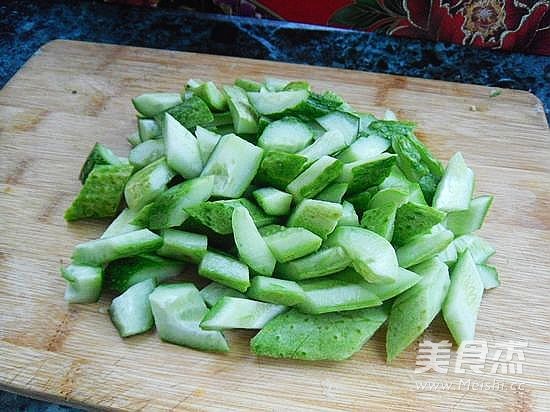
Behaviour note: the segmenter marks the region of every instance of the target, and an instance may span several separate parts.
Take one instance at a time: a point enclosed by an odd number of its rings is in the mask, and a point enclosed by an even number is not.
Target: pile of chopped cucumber
[[[104,145],[96,143],[79,173],[83,188],[65,214],[65,219],[116,217],[99,239],[76,245],[71,264],[60,270],[67,283],[65,298],[70,303],[96,302],[105,288],[117,294],[108,313],[122,338],[143,333],[155,327],[159,337],[167,342],[200,350],[226,352],[230,348],[223,331],[230,329],[259,329],[251,342],[251,352],[263,356],[310,360],[343,360],[357,352],[383,324],[387,324],[386,350],[389,362],[414,342],[440,311],[456,344],[473,339],[483,291],[500,285],[497,270],[486,262],[496,250],[474,232],[481,228],[493,199],[491,195],[474,196],[474,175],[459,152],[452,156],[445,167],[414,134],[415,123],[399,120],[389,111],[382,120],[368,113],[359,113],[334,92],[315,93],[307,82],[268,78],[262,83],[244,79],[220,88],[211,81],[189,80],[182,93],[147,93],[132,99],[137,113],[137,132],[128,139],[133,147],[127,158],[118,157]],[[190,267],[210,282],[200,290],[187,276]]]

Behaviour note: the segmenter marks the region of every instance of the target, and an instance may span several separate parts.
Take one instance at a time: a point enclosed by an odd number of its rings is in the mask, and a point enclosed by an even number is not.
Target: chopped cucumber
[[[495,253],[495,249],[485,240],[480,237],[475,235],[467,234],[468,235],[463,235],[456,238],[453,243],[455,244],[458,254],[463,253],[467,250],[470,252],[476,264],[483,264]]]
[[[278,262],[283,263],[303,257],[318,250],[321,245],[322,241],[320,237],[306,229],[299,227],[292,227],[286,228],[282,227],[282,229],[268,235],[263,235],[266,243]]]
[[[395,218],[395,228],[393,238],[393,242],[398,245],[402,245],[408,242],[415,236],[426,233],[434,226],[442,222],[445,217],[445,213],[429,206],[408,202],[398,208]]]
[[[348,200],[353,205],[357,213],[361,214],[370,208],[370,201],[373,196],[373,190],[368,190],[346,198],[347,202]]]
[[[100,238],[106,238],[135,231],[143,228],[143,226],[132,223],[138,212],[125,208],[119,215],[107,228],[101,236]]]
[[[337,246],[322,249],[316,252],[301,258],[278,265],[276,269],[276,276],[290,280],[301,280],[315,278],[329,275],[341,271],[351,264],[351,260],[342,247]]]
[[[480,229],[490,208],[493,201],[493,196],[481,196],[471,200],[470,206],[467,210],[452,212],[448,214],[443,224],[457,236],[470,233]]]
[[[391,241],[394,236],[394,232],[396,215],[396,206],[391,203],[387,203],[372,209],[366,210],[363,214],[361,221],[361,226],[366,229],[371,231],[385,238],[386,240]]]
[[[302,227],[316,234],[324,239],[335,230],[337,224],[343,213],[343,209],[341,205],[334,203],[310,199],[306,199],[299,203],[286,224],[291,227]]]
[[[337,130],[332,130],[326,132],[315,140],[312,144],[302,149],[302,150],[297,153],[307,158],[309,162],[313,162],[327,155],[331,155],[343,149],[347,146],[343,135]]]
[[[130,223],[133,225],[136,225],[140,227],[140,228],[144,228],[148,226],[150,221],[150,216],[152,208],[154,203],[150,203],[145,206],[139,210],[129,210],[136,214],[134,216]]]
[[[199,126],[196,127],[195,133],[201,157],[203,164],[206,164],[210,156],[218,142],[221,136],[206,129]]]
[[[360,137],[336,157],[344,163],[350,163],[358,161],[367,160],[378,156],[387,150],[390,146],[390,142],[384,138],[376,135],[372,135],[368,137]]]
[[[216,86],[212,81],[208,81],[201,84],[196,87],[192,88],[193,93],[203,99],[207,103],[210,108],[214,110],[219,111],[227,110],[227,100],[225,96]]]
[[[308,90],[297,90],[293,91],[286,91],[272,92],[268,91],[264,92],[248,92],[248,98],[253,107],[259,114],[266,115],[282,115],[286,112],[290,112],[298,106],[308,98],[309,94]]]
[[[277,151],[266,151],[261,162],[256,178],[258,183],[268,186],[272,186],[279,189],[284,190],[290,182],[296,178],[306,167],[307,159],[304,157],[299,155]]]
[[[282,79],[270,77],[266,77],[264,83],[266,89],[270,91],[275,92],[284,90],[286,86],[290,83],[290,82],[291,81]]]
[[[483,284],[485,289],[491,289],[500,286],[500,281],[498,272],[496,268],[491,265],[481,264],[477,266],[478,273]]]
[[[143,118],[138,118],[138,132],[140,137],[141,143],[151,139],[155,139],[161,137],[162,132],[161,129],[155,120],[151,119]]]
[[[154,325],[153,317],[149,300],[149,296],[154,290],[156,285],[154,279],[147,279],[130,287],[121,295],[113,299],[109,311],[111,318],[121,337],[126,337],[142,333],[151,329]]]
[[[201,289],[200,293],[207,306],[210,307],[214,306],[219,300],[226,296],[231,297],[246,298],[246,295],[234,289],[215,282],[213,282]]]
[[[267,214],[275,216],[283,216],[289,214],[292,201],[292,195],[290,194],[271,187],[267,187],[265,188],[258,189],[253,192],[254,198],[260,206]]]
[[[391,170],[390,173],[379,186],[380,191],[384,189],[392,188],[401,190],[408,193],[408,201],[413,202],[419,204],[427,205],[427,204],[420,186],[418,183],[408,180],[406,176],[401,171],[397,165],[394,165]]]
[[[338,203],[342,203],[342,199],[346,192],[348,187],[348,183],[334,183],[329,185],[322,191],[317,195],[316,199],[329,202]]]
[[[462,211],[468,209],[470,205],[470,201],[474,190],[474,174],[472,170],[466,166],[461,153],[457,153],[450,159],[443,176],[437,187],[433,200],[433,206],[438,209],[448,212]]]
[[[382,189],[374,193],[369,203],[369,209],[377,208],[391,204],[394,208],[398,208],[407,202],[409,196],[408,192],[402,189],[394,188],[385,188],[387,189]]]
[[[291,193],[298,202],[306,198],[311,198],[318,194],[340,175],[342,168],[342,163],[336,159],[329,156],[323,156],[315,162],[291,182],[287,186],[286,190]]]
[[[245,91],[239,87],[235,86],[224,86],[223,88],[226,95],[229,108],[233,121],[235,132],[241,134],[256,133],[258,128],[256,116],[250,104]]]
[[[136,110],[141,114],[147,117],[152,117],[169,109],[183,102],[179,93],[146,93],[132,99],[133,104]]]
[[[165,141],[166,159],[169,166],[185,178],[192,178],[197,176],[201,173],[203,166],[201,155],[196,137],[174,118],[170,114],[166,114],[164,118],[163,136]]]
[[[359,129],[360,118],[357,116],[350,113],[336,111],[317,118],[316,121],[327,131],[337,130],[342,134],[347,146],[353,143],[357,137]]]
[[[226,296],[220,299],[207,313],[200,324],[201,328],[205,330],[244,329],[261,329],[266,323],[286,310],[286,306],[262,302],[246,299]]]
[[[160,194],[166,190],[168,182],[175,176],[175,172],[169,167],[165,159],[161,158],[145,167],[134,174],[128,181],[124,190],[124,196],[129,208],[134,210],[138,210],[155,200]]]
[[[235,85],[239,87],[248,92],[258,92],[262,89],[262,84],[256,81],[248,79],[242,78],[235,80]]]
[[[343,200],[342,205],[343,210],[342,217],[338,220],[337,226],[359,226],[359,219],[354,207],[352,203]]]
[[[271,224],[261,227],[259,227],[258,231],[264,238],[273,234],[287,229],[286,227],[281,225],[275,224]]]
[[[362,192],[373,186],[380,184],[389,174],[393,165],[395,164],[396,158],[395,154],[384,153],[376,157],[365,160],[344,164],[341,175],[339,180],[349,184],[348,191],[349,194],[354,194]]]
[[[419,235],[413,238],[404,245],[399,247],[396,251],[397,258],[400,266],[406,268],[416,265],[437,255],[446,248],[453,240],[453,234],[441,225],[436,225],[426,234]]]
[[[261,276],[255,276],[251,281],[251,285],[247,292],[247,296],[253,299],[278,305],[291,306],[304,302],[305,296],[303,289],[302,289],[297,282]]]
[[[223,335],[217,331],[206,331],[200,328],[200,322],[208,310],[199,292],[192,283],[181,283],[158,286],[149,296],[152,311],[159,336],[162,340],[179,345],[201,350],[227,352],[229,348]]]
[[[198,268],[199,275],[224,285],[235,289],[241,292],[245,292],[248,288],[250,284],[249,277],[249,271],[247,266],[237,260],[221,254],[213,252],[207,252],[204,256]]]
[[[138,132],[137,131],[133,133],[127,138],[128,143],[133,147],[134,147],[141,143],[141,139]]]
[[[207,252],[208,240],[207,236],[200,234],[171,229],[166,229],[162,231],[163,244],[156,252],[158,255],[174,259],[198,264]]]
[[[272,150],[293,153],[299,152],[307,146],[312,140],[312,132],[306,124],[295,118],[288,117],[270,123],[263,131],[258,140],[258,145],[266,150]]]
[[[135,170],[141,169],[151,163],[165,156],[165,145],[163,139],[154,139],[152,140],[148,140],[135,146],[130,152],[128,158],[130,163],[134,166]]]
[[[90,303],[95,302],[99,299],[101,292],[103,280],[103,270],[101,267],[89,266],[77,264],[73,264],[61,268],[62,277],[67,281],[67,284],[64,297],[67,302],[72,303]]]
[[[455,264],[458,258],[458,254],[456,246],[454,241],[453,241],[442,251],[436,255],[436,257],[448,266],[451,267]]]
[[[96,166],[101,165],[122,165],[122,163],[118,157],[108,148],[100,143],[96,143],[89,154],[82,167],[80,171],[79,176],[80,181],[84,184],[88,176]]]
[[[185,99],[182,103],[167,110],[166,113],[178,121],[181,125],[187,129],[192,130],[199,125],[205,126],[213,122],[214,118],[206,103],[200,98],[196,96],[191,96]],[[154,117],[158,121],[162,121],[164,114],[160,114]]]

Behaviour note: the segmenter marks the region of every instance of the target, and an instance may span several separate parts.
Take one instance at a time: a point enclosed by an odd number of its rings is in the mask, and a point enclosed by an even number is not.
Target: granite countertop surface
[[[546,115],[550,117],[550,57],[483,50],[447,44],[394,38],[376,34],[284,22],[201,14],[173,9],[147,9],[108,4],[98,1],[77,1],[73,0],[31,1],[3,0],[0,5],[0,88],[4,85],[29,58],[44,44],[54,39],[69,39],[236,56],[351,69],[525,90],[533,92],[544,104]],[[0,391],[0,410],[41,411],[55,412],[73,409],[33,400]]]

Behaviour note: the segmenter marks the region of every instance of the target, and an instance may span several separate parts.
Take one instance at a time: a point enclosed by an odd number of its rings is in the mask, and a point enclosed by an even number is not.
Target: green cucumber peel
[[[266,186],[272,186],[278,189],[282,190],[286,189],[287,185],[292,181],[305,169],[307,162],[307,158],[296,154],[277,151],[265,151],[257,174],[255,180],[260,184]]]
[[[323,156],[315,162],[288,184],[286,190],[293,195],[294,199],[298,202],[306,198],[310,198],[314,197],[318,194],[339,176],[342,171],[342,163],[338,160],[329,156]]]
[[[393,238],[393,242],[398,245],[402,245],[406,243],[416,236],[426,233],[434,226],[442,222],[447,214],[429,206],[408,202],[398,208],[395,217],[395,226]]]
[[[339,181],[349,183],[348,194],[356,194],[364,191],[373,186],[380,184],[389,174],[396,161],[396,154],[384,153],[376,157],[344,164]]]
[[[96,143],[93,147],[86,159],[80,171],[79,176],[79,180],[84,184],[88,176],[96,166],[101,165],[122,165],[122,163],[118,157],[108,148],[100,143]]]
[[[387,203],[378,207],[371,209],[365,211],[362,216],[361,223],[362,227],[375,233],[381,236],[390,242],[394,236],[396,213],[396,206],[391,203]]]

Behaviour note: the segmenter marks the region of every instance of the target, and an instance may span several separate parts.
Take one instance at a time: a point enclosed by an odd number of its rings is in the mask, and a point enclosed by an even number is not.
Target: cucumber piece
[[[467,251],[459,256],[458,260],[451,273],[451,283],[445,300],[442,307],[442,311],[443,317],[457,345],[461,345],[464,341],[470,341],[474,340],[475,334],[475,327],[484,289],[484,286],[481,280],[475,263],[469,251]]]
[[[343,211],[342,216],[338,221],[337,226],[359,226],[359,219],[357,214],[352,203],[345,201],[343,201],[342,204]]]
[[[416,236],[404,245],[400,246],[396,251],[399,264],[401,267],[408,268],[414,265],[418,264],[435,256],[445,249],[453,240],[453,234],[441,225],[436,225],[428,233]]]
[[[320,248],[322,241],[320,237],[306,229],[299,227],[292,227],[286,228],[282,227],[282,229],[268,235],[262,234],[269,248],[278,262],[283,263],[300,258],[316,251]]]
[[[265,188],[258,189],[253,192],[253,196],[262,209],[269,215],[278,216],[283,216],[289,214],[292,201],[292,195],[290,194],[271,187],[267,187]]]
[[[286,189],[287,185],[301,173],[305,168],[307,161],[305,157],[299,155],[277,151],[266,151],[261,162],[256,178],[257,183],[267,186],[272,186],[281,190]]]
[[[239,87],[247,92],[258,92],[262,89],[262,84],[256,81],[249,79],[241,78],[235,80],[235,85]]]
[[[144,227],[133,223],[132,222],[137,214],[137,212],[126,208],[119,214],[107,228],[101,236],[101,239],[110,237],[135,231],[143,228]]]
[[[311,120],[306,122],[307,126],[309,127],[312,132],[313,135],[313,139],[316,140],[327,132],[326,131],[319,123],[318,124],[315,120]]]
[[[96,143],[87,157],[80,171],[79,175],[79,179],[83,185],[84,184],[88,176],[97,165],[122,165],[122,163],[118,157],[108,148],[100,143]]]
[[[172,187],[163,193],[156,199],[151,208],[149,219],[149,227],[152,229],[161,229],[179,226],[190,216],[184,209],[198,205],[210,198],[214,184],[214,176],[205,176],[191,179]]]
[[[302,280],[326,276],[341,271],[351,264],[351,260],[342,247],[337,246],[322,249],[316,252],[301,258],[286,263],[282,263],[277,266],[276,273],[277,277],[292,280]]]
[[[309,94],[308,90],[296,90],[294,91],[283,91],[273,92],[269,91],[261,92],[247,92],[248,98],[253,107],[259,114],[266,115],[283,115],[286,111],[290,112],[298,106],[308,98]]]
[[[389,242],[381,236],[375,233],[360,227],[341,226],[336,228],[324,244],[327,246],[338,246],[342,247],[351,260],[352,265],[356,271],[360,274],[368,281],[374,283],[391,283],[395,281],[399,274],[398,269],[398,263],[395,251]]]
[[[304,314],[295,309],[286,312],[271,320],[251,341],[251,351],[257,355],[278,358],[284,358],[308,360],[343,360],[349,358],[361,348],[387,319],[387,312],[382,308],[371,308],[353,311],[337,312],[318,315]]]
[[[179,93],[146,93],[132,99],[132,102],[136,110],[145,117],[152,117],[169,109],[183,102]]]
[[[193,130],[197,126],[210,124],[214,119],[213,115],[205,102],[200,98],[196,96],[191,96],[182,102],[182,103],[167,110],[166,113],[171,116],[184,127],[189,130]],[[164,114],[160,114],[155,117],[158,120],[162,120],[165,116]]]
[[[288,221],[286,226],[295,227],[302,227],[316,234],[324,239],[334,231],[339,220],[343,214],[343,207],[339,204],[317,200],[309,199],[305,199],[295,208]]]
[[[234,238],[239,254],[240,259],[250,267],[255,272],[261,275],[267,276],[271,276],[275,268],[276,262],[275,258],[264,240],[258,231],[250,214],[246,208],[242,207],[238,207],[233,209],[232,218],[232,225]]]
[[[200,234],[171,229],[166,229],[162,231],[163,245],[155,252],[160,256],[198,264],[207,252],[208,241],[207,236]]]
[[[357,213],[361,214],[368,210],[370,205],[370,201],[373,195],[374,190],[368,190],[346,198],[347,202],[348,201],[353,205]]]
[[[493,196],[481,196],[471,200],[470,207],[466,210],[449,213],[443,224],[457,236],[470,233],[480,229],[493,202]]]
[[[162,131],[160,127],[155,120],[151,119],[143,118],[138,118],[138,133],[140,137],[141,143],[151,139],[161,138]]]
[[[371,123],[377,120],[377,119],[373,114],[369,113],[359,113],[360,121],[359,131],[364,133],[369,131],[368,130],[370,129],[368,129]]]
[[[292,194],[296,201],[300,201],[306,198],[311,198],[318,194],[340,175],[342,171],[342,163],[338,160],[329,156],[323,156],[315,162],[291,182],[287,186],[286,190]]]
[[[408,202],[398,208],[395,218],[395,228],[393,238],[393,242],[397,245],[401,245],[405,244],[415,236],[426,233],[434,226],[442,222],[446,215],[445,213],[429,206]]]
[[[392,306],[388,322],[386,341],[387,362],[391,362],[423,333],[440,311],[448,291],[450,282],[447,266],[436,259],[431,259],[419,265],[414,267],[414,272],[420,275],[420,281],[397,297]]]
[[[233,86],[224,86],[223,88],[226,95],[229,108],[233,121],[235,132],[239,134],[256,133],[258,129],[256,115],[249,102],[246,92],[239,87]]]
[[[119,208],[125,186],[129,179],[133,170],[133,165],[98,165],[91,171],[79,193],[65,212],[64,217],[66,221],[72,221],[87,218],[99,218],[115,216]]]
[[[500,286],[500,281],[498,272],[496,268],[491,265],[482,264],[477,266],[478,273],[483,284],[485,289],[491,289]]]
[[[299,151],[298,154],[307,158],[309,162],[313,162],[326,155],[331,155],[345,148],[347,145],[343,135],[338,130],[332,130],[326,132],[321,136],[316,139],[313,143]]]
[[[388,188],[386,189],[382,189],[374,193],[369,203],[369,209],[378,208],[389,204],[396,208],[400,207],[407,202],[409,196],[408,192],[402,189],[392,188]]]
[[[350,163],[358,161],[367,160],[378,156],[387,150],[390,146],[389,140],[376,135],[372,135],[368,137],[360,137],[336,157],[344,163]]]
[[[121,258],[156,251],[162,244],[162,238],[147,229],[144,229],[115,236],[91,241],[77,245],[73,253],[72,257],[75,262],[86,265],[97,266]]]
[[[335,111],[315,119],[325,130],[330,131],[337,130],[342,134],[347,145],[351,145],[356,140],[359,129],[360,118],[354,114],[336,111]]]
[[[110,262],[105,271],[107,284],[110,289],[122,293],[132,286],[147,279],[153,279],[156,283],[160,283],[178,276],[185,268],[185,264],[181,262],[153,255],[141,255],[120,259]]]
[[[322,191],[317,195],[316,199],[319,200],[336,203],[342,203],[342,199],[346,192],[348,187],[348,183],[334,183],[329,185]]]
[[[243,206],[249,211],[256,226],[261,227],[274,223],[277,218],[266,214],[257,206],[246,199],[242,198],[240,199],[235,199],[210,202],[204,202],[194,207],[188,208],[185,210],[192,217],[208,228],[219,234],[226,235],[233,233],[232,224],[232,214],[234,208]]]
[[[376,157],[365,160],[344,164],[339,181],[349,183],[348,194],[356,194],[364,191],[373,186],[380,184],[389,174],[396,161],[396,154],[384,153]]]
[[[230,134],[222,137],[219,141],[202,171],[201,176],[215,175],[213,195],[222,197],[237,198],[241,196],[252,181],[258,170],[262,157],[262,149],[242,139],[236,135]]]
[[[204,127],[215,127],[213,128],[224,126],[229,126],[233,127],[233,119],[230,111],[225,111],[227,112],[219,113],[213,113],[214,118],[212,122],[206,126]],[[199,127],[201,126],[196,126]]]
[[[470,252],[476,264],[483,264],[495,253],[495,249],[485,240],[480,237],[475,235],[467,234],[468,235],[463,235],[456,238],[453,243],[454,243],[459,254],[463,253],[467,250]]]
[[[219,111],[227,110],[227,100],[225,96],[216,86],[212,81],[208,81],[201,84],[196,87],[192,88],[193,93],[197,96],[201,98],[210,108],[214,110]]]
[[[180,123],[173,117],[167,113],[164,118],[163,136],[165,141],[166,159],[169,166],[185,178],[192,178],[200,175],[203,165],[201,156],[197,140],[194,135],[190,132]]]
[[[451,267],[455,264],[458,258],[457,248],[456,250],[455,242],[453,241],[442,251],[438,254],[437,253],[436,257],[448,266]]]
[[[286,310],[286,306],[254,301],[254,300],[231,297],[223,297],[208,311],[199,326],[205,330],[245,329],[261,329],[266,323]]]
[[[394,236],[396,213],[396,206],[391,203],[387,203],[373,209],[366,210],[363,214],[361,221],[361,225],[362,227],[379,235],[389,241],[391,241]]]
[[[305,300],[305,295],[303,290],[296,282],[268,277],[261,276],[257,276],[251,279],[251,285],[247,292],[247,296],[253,299],[278,305],[291,306],[301,303]]]
[[[136,171],[161,158],[165,155],[165,145],[163,140],[159,139],[155,139],[151,140],[148,140],[141,143],[134,147],[130,152],[128,157],[129,161],[134,167]]]
[[[73,264],[61,268],[61,272],[62,276],[67,282],[64,298],[68,303],[91,303],[96,302],[99,298],[101,293],[103,280],[103,270],[101,267],[89,266],[77,264]]]
[[[198,268],[198,273],[202,276],[219,283],[237,290],[244,293],[248,288],[250,284],[249,277],[249,271],[247,266],[237,260],[221,254],[209,251],[204,256]]]
[[[433,198],[433,206],[438,209],[448,212],[468,210],[474,189],[474,174],[472,170],[466,166],[462,154],[459,152],[452,156],[448,163],[447,167],[443,176],[437,187],[436,191]]]
[[[124,192],[126,202],[129,208],[133,210],[139,210],[156,199],[160,194],[166,190],[168,182],[175,176],[175,173],[168,165],[164,157],[144,167],[132,176],[127,183]]]
[[[189,283],[160,285],[149,295],[149,299],[158,334],[162,340],[175,344],[206,351],[228,352],[229,348],[223,335],[217,331],[206,331],[200,328],[200,322],[208,310],[199,292],[193,284]]]
[[[295,118],[291,117],[287,117],[280,120],[275,121],[267,125],[260,136],[257,145],[266,150],[272,150],[293,153],[298,152],[308,146],[312,140],[312,132],[306,124]]]
[[[401,171],[397,165],[394,165],[391,169],[390,173],[379,186],[380,190],[391,188],[400,190],[408,193],[408,201],[413,202],[419,204],[427,205],[422,191],[418,183],[409,181],[405,175]]]
[[[137,131],[133,133],[127,138],[128,143],[133,147],[134,147],[141,143],[141,139],[138,132]]]
[[[200,293],[207,306],[210,307],[214,306],[218,301],[224,297],[233,297],[246,299],[246,295],[243,294],[234,289],[220,284],[215,282],[213,282],[201,289]]]
[[[297,282],[303,290],[305,295],[305,301],[295,307],[303,313],[318,314],[360,309],[382,305],[382,301],[374,294],[362,283],[351,283],[336,279],[315,279]]]
[[[199,150],[203,164],[206,164],[210,156],[218,142],[221,137],[219,134],[210,131],[200,126],[197,126],[195,133]]]
[[[145,206],[139,210],[136,211],[132,211],[136,214],[135,215],[134,219],[130,222],[131,224],[139,226],[141,228],[146,228],[149,224],[151,211],[154,203],[150,203]]]
[[[276,92],[284,90],[286,86],[290,83],[290,82],[291,81],[282,79],[270,77],[266,77],[264,83],[265,88],[269,91],[274,92]]]
[[[286,227],[281,225],[275,224],[269,224],[269,225],[257,228],[259,232],[264,238],[273,234],[287,229]]]
[[[149,300],[149,296],[154,290],[156,285],[154,279],[147,279],[130,287],[121,295],[113,299],[109,309],[110,316],[121,337],[126,337],[142,333],[152,329],[154,322]]]

